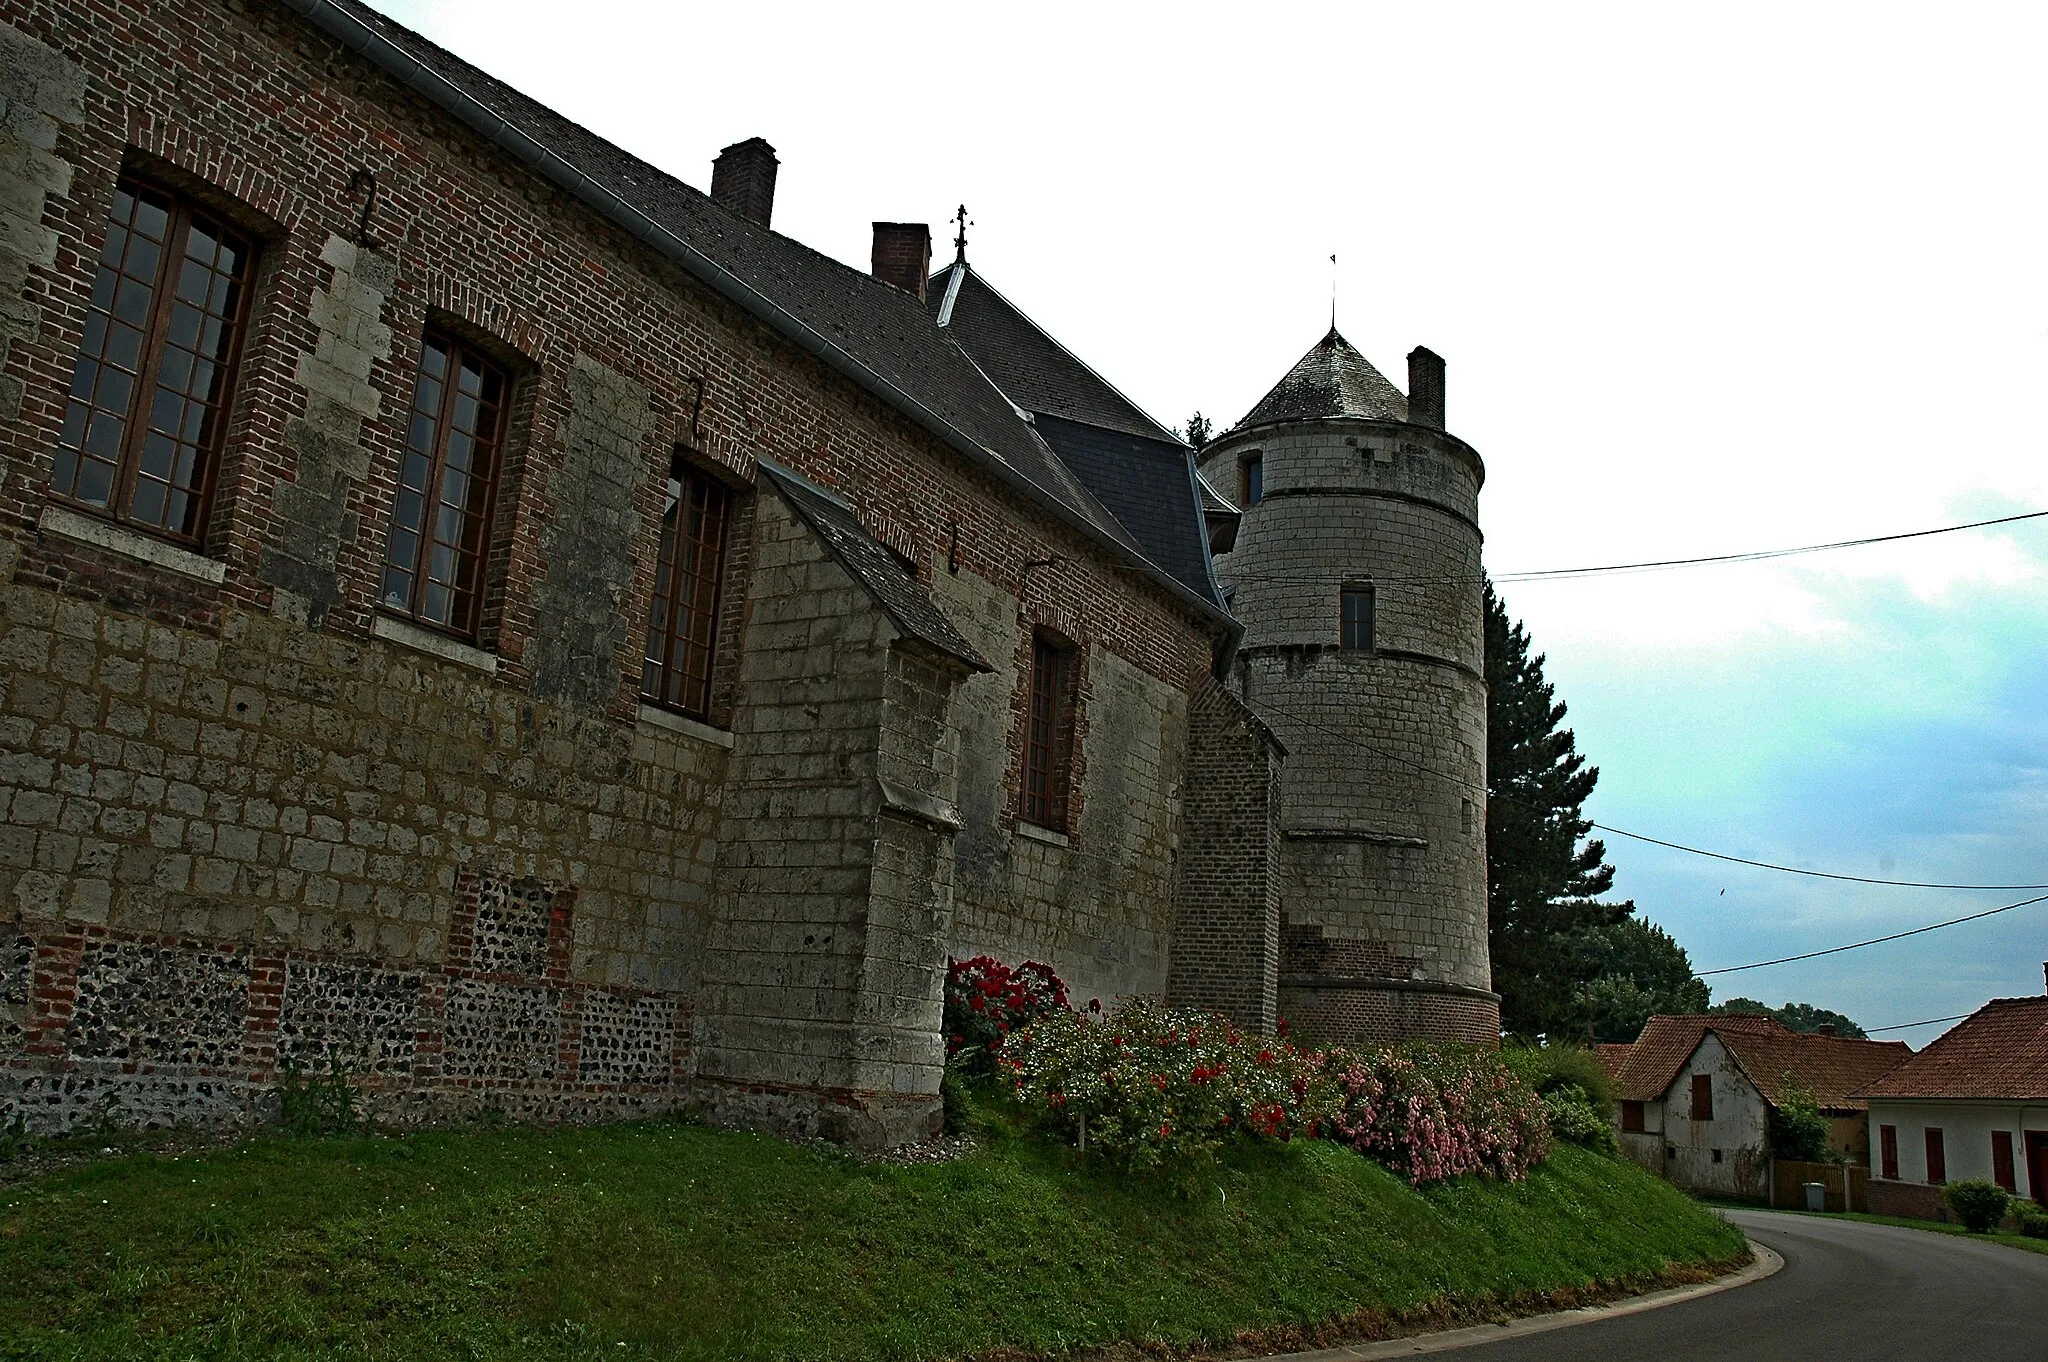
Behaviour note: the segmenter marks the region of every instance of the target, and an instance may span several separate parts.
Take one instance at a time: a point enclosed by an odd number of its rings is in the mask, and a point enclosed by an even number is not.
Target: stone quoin
[[[1477,456],[1442,429],[1442,362],[1417,351],[1414,412],[1383,378],[1355,411],[1356,355],[1336,337],[1340,409],[1265,404],[1199,457],[1013,307],[967,263],[965,211],[953,260],[934,275],[925,225],[878,221],[870,274],[833,262],[769,228],[780,160],[758,137],[725,148],[706,195],[641,162],[353,0],[0,1],[0,1128],[264,1120],[286,1073],[343,1071],[379,1119],[590,1119],[692,1107],[717,1120],[883,1148],[936,1130],[946,959],[984,952],[1054,964],[1080,999],[1156,994],[1270,1029],[1284,1013],[1332,1040],[1497,1035],[1486,957],[1483,797],[1408,764],[1484,785],[1485,705],[1479,670]],[[1264,495],[1248,503],[1237,480],[1256,456]]]

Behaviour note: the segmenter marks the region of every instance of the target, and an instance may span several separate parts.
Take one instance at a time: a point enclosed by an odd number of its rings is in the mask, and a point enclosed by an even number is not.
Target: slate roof
[[[1345,417],[1406,421],[1408,417],[1407,398],[1333,327],[1233,429],[1238,430],[1284,421]]]
[[[876,601],[905,635],[982,673],[994,670],[956,629],[894,552],[866,532],[849,506],[840,498],[788,471],[763,460],[758,467],[825,542],[833,555]]]
[[[1668,1015],[1653,1017],[1621,1062],[1615,1079],[1618,1093],[1629,1100],[1650,1101],[1660,1099],[1709,1031],[1716,1034],[1766,1101],[1776,1105],[1788,1078],[1813,1092],[1820,1107],[1837,1110],[1863,1110],[1858,1090],[1896,1068],[1913,1054],[1904,1042],[1863,1040],[1794,1032],[1773,1018],[1712,1015]],[[1612,1063],[1603,1046],[1602,1061]]]
[[[972,357],[998,389],[1032,417],[1037,432],[1087,488],[1113,514],[1151,560],[1202,598],[1222,605],[1207,550],[1209,529],[1191,449],[1178,437],[1147,415],[990,285],[972,266],[951,262],[932,279],[925,305],[935,318],[945,317],[944,331]]]
[[[2048,1099],[2048,995],[1993,1000],[1932,1042],[1917,1055],[1861,1090],[1859,1096],[1867,1098],[1941,1098]]]
[[[931,315],[915,297],[731,212],[702,194],[355,0],[284,0],[289,6],[353,45],[361,29],[396,49],[396,60],[371,41],[359,47],[399,80],[438,100],[436,77],[483,108],[463,115],[487,135],[498,122],[534,143],[538,171],[556,179],[562,167],[596,185],[599,203],[606,195],[703,258],[692,269],[725,291],[737,290],[758,301],[769,323],[815,351],[813,337],[845,354],[861,377],[878,380],[877,392],[919,421],[927,413],[973,451],[1002,465],[1098,535],[1147,562],[1182,588],[1189,583],[1146,555],[1144,547],[1034,430],[961,347],[933,324]],[[1213,588],[1194,592],[1219,617]]]

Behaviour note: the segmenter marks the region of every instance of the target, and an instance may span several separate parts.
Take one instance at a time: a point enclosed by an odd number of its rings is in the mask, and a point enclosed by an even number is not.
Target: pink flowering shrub
[[[1282,1141],[1319,1132],[1334,1110],[1335,1091],[1319,1058],[1280,1041],[1242,1033],[1224,1018],[1194,1009],[1172,1009],[1138,998],[1097,1019],[1059,1010],[1046,1015],[1005,1044],[999,1062],[1018,1098],[1041,1124],[1087,1154],[1128,1169],[1179,1167],[1210,1159],[1225,1142],[1241,1139]]]
[[[1050,965],[1031,960],[1013,968],[984,954],[964,961],[949,959],[942,1025],[948,1060],[971,1072],[993,1072],[996,1058],[1009,1037],[1043,1016],[1065,1012],[1068,1000],[1067,987]]]
[[[1545,1103],[1493,1053],[1473,1048],[1416,1044],[1387,1050],[1354,1053],[1334,1052],[1328,1057],[1339,1100],[1329,1134],[1418,1186],[1444,1181],[1470,1172],[1516,1181],[1549,1154],[1549,1128]]]

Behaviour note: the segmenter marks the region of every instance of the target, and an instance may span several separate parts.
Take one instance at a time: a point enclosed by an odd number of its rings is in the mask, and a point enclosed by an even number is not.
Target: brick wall
[[[11,136],[0,147],[0,944],[0,1107],[54,1127],[109,1099],[141,1120],[223,1118],[261,1108],[281,1063],[343,1055],[385,1110],[414,1115],[484,1106],[567,1115],[663,1107],[689,1099],[701,986],[714,971],[720,1019],[746,1015],[742,908],[707,955],[715,895],[765,872],[745,855],[800,830],[775,827],[769,709],[742,695],[755,644],[784,627],[748,582],[750,495],[736,508],[713,721],[727,732],[640,712],[635,691],[668,464],[681,445],[743,489],[765,455],[845,493],[866,525],[933,575],[955,540],[962,573],[1010,608],[974,638],[1013,670],[1036,616],[1018,618],[1030,562],[1029,596],[1086,647],[1106,717],[1136,733],[1082,743],[1085,870],[1038,878],[1031,902],[1087,946],[1105,989],[1163,979],[1180,764],[1176,715],[1212,641],[1186,610],[914,427],[273,5],[251,3],[3,0],[0,75]],[[261,260],[213,508],[199,553],[175,549],[50,503],[47,483],[108,209],[124,166],[198,197],[261,239]],[[481,629],[468,641],[423,634],[377,614],[376,597],[422,333],[431,321],[505,362],[515,382]],[[855,956],[780,958],[773,988],[865,978],[834,1042],[858,1045],[804,1081],[835,1090],[908,1094],[908,1114],[876,1117],[892,1133],[928,1112],[950,831],[852,803],[865,822],[873,932]],[[873,610],[850,597],[811,619],[801,665],[863,714],[867,786],[885,744],[930,737],[932,677],[865,634]],[[938,787],[949,759],[1003,810],[1014,796],[1014,692],[997,690],[980,720],[958,725],[957,759],[901,746],[889,758],[912,788]],[[547,903],[547,953],[475,959],[476,932],[502,890],[522,905]],[[750,1044],[728,1025],[718,1036],[721,1072],[772,1086],[778,1064],[731,1061]],[[821,833],[814,882],[856,870],[837,831]],[[818,798],[860,801],[835,779],[829,745]],[[376,169],[376,207],[358,244],[366,168]],[[1005,910],[1006,886],[978,899],[989,920]],[[140,976],[184,979],[190,988],[141,989]]]

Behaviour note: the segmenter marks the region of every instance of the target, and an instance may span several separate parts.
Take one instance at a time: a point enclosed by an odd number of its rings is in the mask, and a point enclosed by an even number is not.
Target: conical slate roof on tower
[[[1240,429],[1278,422],[1341,417],[1407,421],[1409,404],[1403,394],[1333,327],[1239,423]]]

